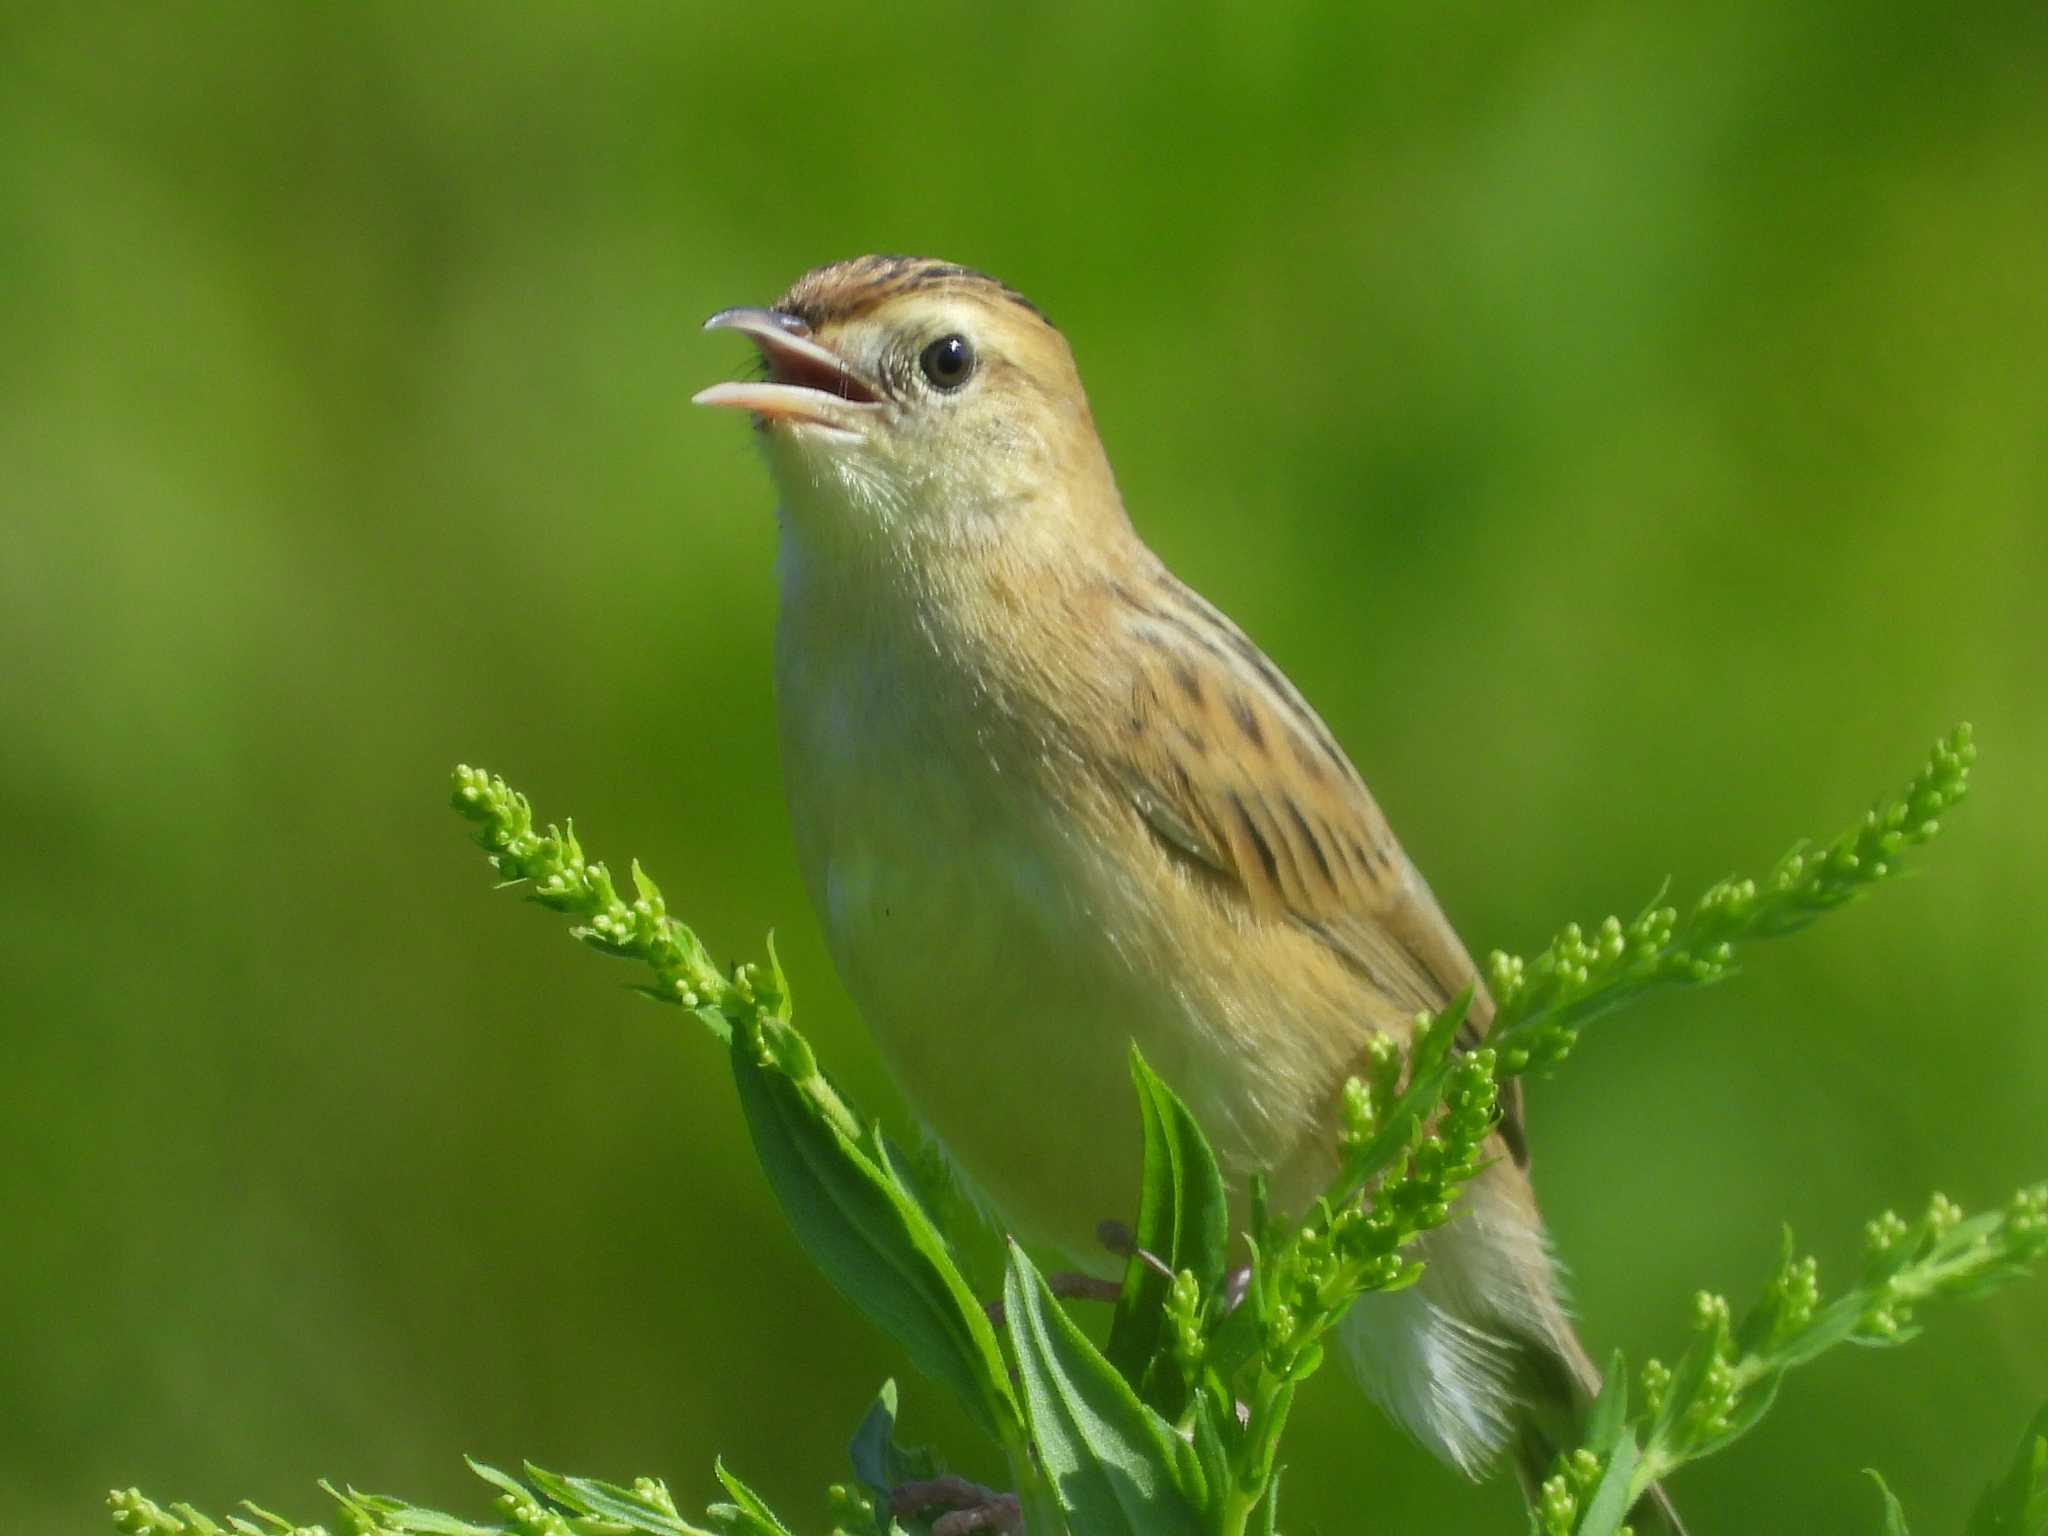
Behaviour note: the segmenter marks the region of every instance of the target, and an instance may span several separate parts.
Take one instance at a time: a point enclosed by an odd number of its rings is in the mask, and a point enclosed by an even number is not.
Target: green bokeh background
[[[1741,981],[1614,1019],[1530,1106],[1539,1181],[1595,1350],[1672,1351],[1697,1285],[1751,1293],[1788,1219],[1842,1279],[1866,1216],[1938,1189],[1977,1205],[2048,1171],[2048,976],[2040,874],[2048,858],[2048,10],[2026,3],[1061,8],[188,4],[11,9],[0,23],[0,795],[12,852],[0,893],[7,1073],[0,1081],[0,1525],[91,1532],[110,1482],[220,1507],[243,1495],[312,1517],[321,1474],[482,1512],[460,1454],[616,1476],[655,1471],[701,1503],[715,1451],[814,1528],[854,1417],[900,1358],[801,1261],[751,1164],[716,1052],[490,882],[443,800],[454,760],[498,768],[614,858],[637,852],[712,942],[738,955],[776,927],[806,1025],[863,1101],[904,1122],[828,965],[788,851],[771,723],[772,497],[740,422],[685,406],[745,350],[696,330],[712,308],[767,299],[810,264],[871,249],[930,252],[988,267],[1037,298],[1072,337],[1133,513],[1156,548],[1267,645],[1347,742],[1473,947],[1534,947],[1556,926],[1758,865],[1903,780],[1953,718],[1978,723],[1979,791],[1912,883],[1753,961]],[[2048,1287],[1937,1313],[1911,1350],[1831,1357],[1793,1381],[1760,1433],[1675,1486],[1698,1531],[1875,1529],[1877,1465],[1928,1530],[1950,1529],[2048,1387]],[[1398,1437],[1333,1375],[1310,1395],[1293,1447],[1288,1524],[1299,1531],[1518,1530],[1509,1486],[1467,1487]],[[993,1476],[962,1417],[911,1377],[908,1426]]]

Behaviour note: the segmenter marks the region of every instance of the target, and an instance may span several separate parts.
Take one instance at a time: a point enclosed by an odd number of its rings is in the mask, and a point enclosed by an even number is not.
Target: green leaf
[[[1604,1459],[1619,1442],[1627,1421],[1627,1367],[1624,1355],[1618,1349],[1612,1357],[1600,1391],[1586,1418],[1582,1442],[1583,1448]]]
[[[731,1024],[717,1007],[707,1004],[689,1010],[720,1043],[729,1044],[732,1038]],[[663,1002],[672,1001],[667,996],[652,989],[643,988],[648,994]]]
[[[1621,1527],[1634,1503],[1631,1487],[1639,1460],[1639,1449],[1633,1432],[1623,1427],[1606,1459],[1602,1475],[1586,1503],[1574,1536],[1610,1536]]]
[[[898,1484],[889,1461],[897,1409],[897,1389],[894,1380],[885,1381],[849,1444],[849,1459],[857,1477],[871,1489],[884,1494],[890,1493]]]
[[[378,1511],[378,1524],[381,1529],[410,1533],[410,1536],[497,1536],[497,1527],[480,1525],[442,1512],[402,1504]],[[244,1522],[234,1521],[239,1529]]]
[[[949,1256],[945,1241],[891,1167],[878,1137],[870,1150],[855,1143],[789,1078],[762,1063],[737,1031],[729,1055],[755,1153],[806,1254],[849,1299],[900,1344],[922,1371],[956,1391],[981,1427],[1007,1446],[1017,1441],[1018,1412],[992,1326]]]
[[[1196,1389],[1192,1406],[1192,1446],[1207,1489],[1220,1490],[1230,1485],[1230,1444],[1237,1426],[1233,1411],[1219,1406],[1220,1399],[1214,1383]]]
[[[2005,1475],[1986,1489],[1973,1510],[1965,1536],[2039,1536],[2048,1529],[2048,1404],[2042,1405],[2027,1428],[2013,1462]]]
[[[1277,1509],[1283,1469],[1277,1467],[1267,1480],[1265,1492],[1258,1510],[1258,1536],[1277,1536]]]
[[[1766,1286],[1732,1332],[1732,1345],[1737,1355],[1762,1352],[1776,1340],[1784,1323],[1787,1299],[1782,1286],[1775,1282]],[[1781,1228],[1780,1257],[1776,1275],[1783,1276],[1796,1259],[1795,1239],[1790,1226]]]
[[[1726,1427],[1703,1438],[1689,1453],[1695,1459],[1720,1452],[1751,1431],[1773,1405],[1785,1374],[1784,1370],[1774,1370],[1761,1381],[1745,1390],[1733,1409],[1727,1416]]]
[[[1197,1509],[1206,1502],[1203,1477],[1193,1451],[1136,1393],[1057,1305],[1035,1267],[1013,1241],[1004,1286],[1006,1322],[1018,1366],[1028,1421],[1039,1459],[1073,1531],[1088,1536],[1193,1536],[1205,1527]]]
[[[1903,1509],[1899,1501],[1887,1486],[1882,1477],[1875,1469],[1865,1469],[1865,1473],[1877,1486],[1884,1501],[1886,1517],[1885,1531],[1887,1536],[1910,1536]]]
[[[1788,1369],[1808,1363],[1820,1355],[1844,1343],[1853,1342],[1882,1345],[1903,1342],[1903,1338],[1870,1340],[1858,1337],[1869,1298],[1859,1291],[1839,1299],[1820,1312],[1790,1341],[1773,1347],[1771,1360],[1781,1368]]]
[[[1674,1371],[1660,1409],[1646,1438],[1653,1446],[1672,1448],[1676,1430],[1699,1396],[1712,1367],[1722,1359],[1728,1338],[1728,1325],[1722,1313],[1700,1328]]]
[[[466,1456],[465,1461],[473,1473],[480,1478],[522,1501],[531,1501],[533,1497],[532,1491],[510,1474]]]
[[[715,1474],[735,1502],[731,1504],[712,1505],[708,1512],[715,1518],[735,1529],[746,1532],[748,1536],[794,1536],[758,1495],[725,1467],[721,1458],[714,1463]]]
[[[771,930],[766,937],[769,971],[777,1000],[774,1016],[785,1022],[789,1021],[793,1008],[793,996],[781,962],[774,932]]]
[[[1163,1312],[1174,1273],[1191,1272],[1205,1301],[1218,1293],[1223,1276],[1230,1233],[1227,1197],[1215,1156],[1187,1106],[1149,1067],[1133,1043],[1130,1064],[1139,1104],[1143,1141],[1143,1170],[1134,1251],[1127,1263],[1108,1341],[1107,1357],[1161,1412],[1177,1416],[1186,1396],[1176,1372],[1153,1369],[1167,1343]],[[1165,1274],[1142,1255],[1164,1263]]]
[[[933,1456],[924,1448],[904,1449],[894,1442],[898,1402],[896,1383],[892,1380],[884,1383],[849,1444],[849,1457],[857,1478],[870,1489],[885,1497],[908,1482],[929,1480],[938,1472]]]
[[[556,1475],[529,1462],[523,1467],[532,1486],[561,1506],[576,1513],[624,1523],[640,1531],[665,1533],[669,1536],[710,1536],[701,1527],[691,1524],[633,1490],[596,1479]]]
[[[1240,1486],[1259,1488],[1268,1486],[1278,1470],[1277,1458],[1281,1439],[1298,1389],[1298,1382],[1290,1381],[1271,1393],[1263,1405],[1263,1425],[1255,1418],[1247,1437],[1251,1454],[1240,1461]]]
[[[1408,1082],[1365,1147],[1346,1155],[1346,1178],[1327,1196],[1334,1205],[1344,1201],[1411,1147],[1421,1126],[1435,1112],[1450,1076],[1452,1051],[1473,997],[1473,987],[1468,985],[1417,1035],[1410,1050]]]

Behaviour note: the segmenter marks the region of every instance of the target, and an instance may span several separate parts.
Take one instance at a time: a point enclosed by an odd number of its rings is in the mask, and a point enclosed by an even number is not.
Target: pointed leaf
[[[1250,1282],[1238,1304],[1215,1328],[1208,1340],[1205,1355],[1205,1366],[1223,1380],[1234,1379],[1236,1372],[1262,1349],[1267,1321],[1267,1298],[1262,1279],[1265,1274],[1264,1259],[1256,1239],[1248,1238]]]
[[[1733,1331],[1732,1342],[1737,1356],[1762,1352],[1773,1340],[1784,1314],[1785,1297],[1779,1285],[1774,1283],[1767,1286]],[[1777,1274],[1783,1276],[1796,1257],[1795,1238],[1788,1224],[1781,1228],[1781,1246]]]
[[[525,1464],[525,1473],[534,1487],[565,1508],[581,1514],[623,1522],[638,1530],[664,1533],[668,1536],[711,1536],[707,1532],[654,1503],[632,1489],[591,1478],[559,1476],[529,1462]]]
[[[662,909],[663,899],[657,885],[645,872],[636,856],[630,862],[630,874],[637,898],[647,903],[658,911]]]
[[[1775,1371],[1761,1382],[1748,1388],[1728,1416],[1725,1428],[1701,1441],[1691,1454],[1696,1458],[1720,1452],[1751,1431],[1773,1405],[1785,1372]]]
[[[1587,1417],[1581,1442],[1583,1448],[1604,1459],[1618,1442],[1627,1421],[1627,1369],[1625,1357],[1618,1349],[1612,1357],[1600,1391]]]
[[[763,1065],[737,1032],[730,1048],[732,1068],[756,1154],[804,1250],[837,1288],[902,1346],[922,1371],[956,1391],[982,1428],[1007,1445],[1015,1441],[1018,1412],[992,1326],[950,1257],[944,1239],[894,1171],[844,1134],[786,1075]]]
[[[1284,1468],[1276,1468],[1267,1480],[1266,1489],[1257,1513],[1259,1536],[1277,1536],[1277,1507]]]
[[[1808,1363],[1821,1354],[1845,1342],[1865,1342],[1857,1339],[1857,1330],[1862,1326],[1865,1298],[1853,1294],[1838,1299],[1826,1307],[1804,1326],[1795,1337],[1776,1348],[1773,1353],[1774,1361],[1787,1369]],[[1899,1340],[1874,1341],[1888,1345]]]
[[[2001,1478],[1986,1489],[1974,1508],[1965,1536],[2041,1536],[2048,1528],[2048,1404],[2042,1405],[2027,1428],[2011,1466]]]
[[[1602,1475],[1588,1500],[1574,1536],[1611,1536],[1620,1529],[1632,1506],[1631,1486],[1639,1459],[1639,1449],[1633,1432],[1624,1426],[1608,1456]]]
[[[1133,1043],[1130,1066],[1139,1104],[1143,1141],[1143,1170],[1134,1252],[1128,1261],[1108,1340],[1108,1359],[1163,1412],[1177,1416],[1186,1396],[1171,1372],[1153,1372],[1153,1363],[1167,1343],[1163,1312],[1174,1273],[1191,1271],[1205,1300],[1214,1297],[1221,1283],[1230,1233],[1227,1198],[1215,1156],[1189,1109],[1152,1070]],[[1163,1262],[1166,1274],[1141,1255]]]
[[[1072,1530],[1092,1536],[1193,1536],[1204,1528],[1195,1501],[1201,1499],[1203,1478],[1193,1451],[1134,1391],[1061,1310],[1030,1260],[1012,1242],[1004,1290],[1006,1320],[1019,1371],[1027,1417],[1038,1457]]]
[[[1910,1536],[1903,1509],[1899,1501],[1876,1470],[1866,1468],[1865,1473],[1876,1485],[1884,1501],[1886,1518],[1885,1530],[1886,1536]]]
[[[475,1523],[438,1511],[411,1506],[401,1506],[379,1512],[378,1528],[409,1533],[413,1536],[498,1536],[498,1528]]]
[[[533,1500],[533,1492],[512,1476],[494,1467],[466,1457],[467,1464],[475,1475],[524,1502]]]
[[[721,1459],[714,1462],[714,1472],[733,1500],[733,1504],[713,1506],[712,1513],[731,1521],[757,1536],[794,1536],[757,1494],[740,1479],[726,1468]]]
[[[897,1410],[897,1392],[895,1382],[890,1380],[884,1383],[849,1444],[849,1458],[857,1477],[873,1491],[889,1494],[897,1484],[888,1461]]]
[[[1229,1443],[1224,1426],[1227,1422],[1233,1431],[1236,1427],[1234,1413],[1219,1407],[1219,1398],[1207,1385],[1197,1389],[1194,1398],[1192,1419],[1194,1452],[1208,1489],[1221,1490],[1230,1486]]]
[[[849,1457],[857,1478],[870,1489],[885,1496],[906,1483],[931,1479],[939,1473],[936,1459],[928,1449],[899,1447],[894,1441],[897,1413],[897,1390],[894,1380],[886,1381],[857,1429],[849,1446]]]
[[[1699,1396],[1709,1372],[1721,1357],[1728,1337],[1727,1323],[1717,1320],[1714,1324],[1700,1329],[1679,1362],[1665,1391],[1661,1408],[1646,1438],[1652,1445],[1667,1446],[1675,1429]]]

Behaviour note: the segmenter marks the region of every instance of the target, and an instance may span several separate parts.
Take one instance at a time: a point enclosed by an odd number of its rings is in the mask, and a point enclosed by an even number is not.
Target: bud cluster
[[[1556,1473],[1544,1480],[1538,1492],[1532,1514],[1539,1536],[1572,1536],[1578,1529],[1582,1513],[1591,1501],[1608,1464],[1592,1451],[1582,1447],[1558,1458]],[[1632,1527],[1622,1524],[1614,1536],[1631,1536]]]
[[[1299,1380],[1321,1363],[1320,1337],[1362,1293],[1400,1289],[1420,1276],[1422,1265],[1402,1252],[1415,1238],[1447,1221],[1462,1187],[1485,1166],[1485,1147],[1497,1113],[1496,1057],[1483,1049],[1457,1056],[1451,1063],[1431,1126],[1385,1172],[1367,1198],[1323,1203],[1269,1260],[1273,1275],[1262,1340],[1268,1370],[1281,1379]],[[1341,1099],[1341,1146],[1347,1158],[1361,1155],[1381,1128],[1380,1095],[1399,1079],[1399,1052],[1376,1056],[1370,1067],[1374,1081],[1350,1080]]]
[[[778,987],[754,966],[726,981],[692,931],[668,915],[662,893],[635,861],[630,868],[636,899],[623,900],[605,863],[587,858],[571,826],[537,831],[529,801],[499,777],[464,765],[453,770],[452,804],[464,817],[480,824],[477,840],[506,883],[530,882],[530,898],[552,910],[583,920],[571,931],[575,937],[607,954],[644,961],[655,973],[654,983],[637,988],[648,996],[695,1010],[724,1011],[732,1003],[752,1008],[757,990],[779,996]]]
[[[1876,807],[1827,846],[1797,845],[1761,880],[1735,877],[1710,886],[1682,920],[1676,908],[1655,901],[1630,924],[1610,915],[1590,934],[1572,923],[1531,961],[1497,951],[1489,957],[1485,977],[1498,1011],[1489,1041],[1499,1050],[1503,1077],[1556,1066],[1569,1055],[1585,1022],[1647,990],[1664,985],[1709,985],[1731,975],[1738,943],[1790,933],[1897,873],[1900,854],[1937,834],[1941,815],[1964,796],[1975,751],[1967,723],[1936,743],[1928,762],[1897,800]]]

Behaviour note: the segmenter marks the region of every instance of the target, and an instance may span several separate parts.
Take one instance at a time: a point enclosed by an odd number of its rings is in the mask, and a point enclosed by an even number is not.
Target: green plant
[[[980,1303],[894,1146],[833,1087],[793,1022],[789,987],[775,956],[722,971],[635,862],[630,900],[567,828],[538,827],[525,797],[482,770],[457,769],[453,796],[503,879],[575,921],[579,940],[650,968],[646,994],[692,1012],[726,1053],[757,1157],[807,1255],[934,1380],[951,1389],[1007,1458],[1015,1504],[940,1475],[931,1456],[895,1444],[895,1387],[886,1385],[852,1441],[855,1480],[832,1490],[835,1532],[957,1531],[1019,1516],[1033,1532],[1235,1533],[1277,1530],[1283,1436],[1296,1393],[1323,1365],[1328,1337],[1358,1297],[1414,1282],[1413,1240],[1453,1217],[1462,1187],[1480,1170],[1501,1080],[1566,1061],[1587,1021],[1653,989],[1723,980],[1743,943],[1789,933],[1886,881],[1964,793],[1974,753],[1966,726],[1942,741],[1907,789],[1828,844],[1797,846],[1760,880],[1722,881],[1683,914],[1658,902],[1630,921],[1569,928],[1530,962],[1495,953],[1486,967],[1498,1017],[1482,1049],[1454,1049],[1469,994],[1424,1021],[1408,1054],[1384,1042],[1345,1090],[1339,1173],[1308,1213],[1277,1212],[1253,1189],[1249,1272],[1231,1275],[1224,1187],[1207,1140],[1182,1102],[1134,1051],[1131,1066],[1146,1154],[1138,1218],[1106,1348],[1099,1351],[1069,1319],[1043,1276],[1014,1243],[1006,1251],[999,1325]],[[1998,1211],[1968,1219],[1939,1195],[1914,1226],[1887,1213],[1870,1224],[1866,1272],[1838,1299],[1822,1304],[1814,1263],[1792,1249],[1739,1325],[1721,1297],[1697,1297],[1692,1341],[1673,1369],[1651,1360],[1635,1379],[1617,1357],[1580,1447],[1560,1460],[1530,1518],[1540,1536],[1611,1536],[1646,1487],[1729,1445],[1762,1418],[1784,1373],[1841,1343],[1898,1344],[1913,1335],[1912,1309],[1929,1299],[1976,1294],[2021,1275],[2048,1245],[2048,1189],[2032,1188]],[[524,1481],[478,1466],[499,1489],[500,1521],[484,1526],[383,1498],[331,1489],[348,1530],[465,1536],[486,1531],[694,1536],[660,1482],[621,1487],[527,1467]],[[2046,1451],[2022,1449],[2025,1466],[1986,1497],[2009,1523],[1973,1525],[1973,1532],[2040,1531]],[[223,1528],[181,1505],[166,1511],[133,1491],[112,1496],[116,1523],[136,1536],[210,1535]],[[789,1528],[721,1464],[729,1499],[703,1516],[716,1532],[779,1536]],[[255,1510],[226,1526],[246,1536],[292,1526]]]

